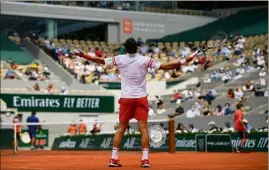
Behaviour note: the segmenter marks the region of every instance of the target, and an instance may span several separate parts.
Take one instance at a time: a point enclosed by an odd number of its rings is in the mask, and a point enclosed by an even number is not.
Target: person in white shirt
[[[200,112],[194,105],[191,109],[186,112],[186,117],[188,118],[192,118],[198,116],[200,116]]]
[[[235,93],[234,91],[235,99],[236,99],[240,101],[242,101],[242,99],[244,95],[243,91],[239,88],[236,88]]]
[[[154,111],[150,105],[148,115],[150,116],[154,116],[155,115]]]
[[[120,55],[113,57],[109,58],[105,58],[90,56],[81,51],[77,49],[73,51],[76,55],[100,64],[104,64],[107,66],[114,66],[118,67],[121,73],[121,97],[119,101],[120,106],[119,117],[119,127],[114,137],[113,143],[113,147],[111,159],[109,165],[111,167],[122,167],[119,163],[118,156],[118,151],[125,131],[128,126],[130,120],[133,118],[137,119],[139,129],[140,129],[142,145],[142,161],[141,167],[150,167],[148,159],[149,141],[149,137],[147,124],[148,114],[149,107],[147,97],[148,95],[146,91],[146,75],[148,72],[148,68],[150,67],[155,69],[168,70],[180,68],[182,65],[187,64],[193,60],[195,56],[200,51],[200,49],[185,59],[162,64],[161,62],[155,60],[148,57],[142,56],[137,53],[138,49],[135,38],[130,38],[125,41],[124,46],[127,53],[126,55]]]

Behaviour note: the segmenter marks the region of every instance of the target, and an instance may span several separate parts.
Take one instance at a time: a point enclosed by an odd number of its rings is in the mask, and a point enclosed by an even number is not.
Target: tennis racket
[[[25,133],[22,133],[20,137],[21,137],[21,140],[22,142],[27,144],[31,142],[30,136],[28,132],[23,132]]]
[[[204,44],[198,51],[206,51],[207,49],[211,49],[219,47],[223,45],[228,39],[228,34],[225,32],[221,30],[219,31],[218,31],[214,33],[208,38]]]

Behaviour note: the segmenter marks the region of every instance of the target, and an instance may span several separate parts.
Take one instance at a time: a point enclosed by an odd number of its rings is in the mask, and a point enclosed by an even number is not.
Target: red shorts
[[[122,122],[127,122],[132,119],[134,118],[137,120],[146,120],[148,119],[148,115],[149,107],[147,97],[144,97],[140,98],[120,98],[119,101],[120,106],[119,113],[119,120]]]

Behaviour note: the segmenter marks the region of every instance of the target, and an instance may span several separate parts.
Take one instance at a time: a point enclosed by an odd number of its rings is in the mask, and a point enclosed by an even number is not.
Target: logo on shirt
[[[164,143],[165,145],[166,137],[166,132],[162,127],[158,125],[153,125],[155,126],[151,126],[149,129],[150,141],[150,145],[154,148],[158,148],[162,146]]]

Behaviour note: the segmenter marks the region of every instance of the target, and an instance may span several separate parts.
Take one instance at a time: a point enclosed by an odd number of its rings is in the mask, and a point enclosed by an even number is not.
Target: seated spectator
[[[233,89],[229,89],[228,94],[228,96],[226,97],[230,98],[234,98],[235,97],[234,90]]]
[[[175,109],[176,110],[167,116],[170,118],[172,118],[176,116],[182,115],[184,112],[184,108],[180,106],[179,106]]]
[[[181,92],[182,96],[182,101],[185,101],[192,98],[193,96],[193,91],[192,93],[191,89],[187,89],[185,90],[184,90]]]
[[[209,105],[205,105],[202,110],[203,117],[204,116],[209,116],[213,115],[212,109],[210,109]]]
[[[257,59],[257,68],[263,68],[265,64],[265,61],[264,56],[258,56]]]
[[[51,75],[51,74],[47,66],[44,67],[43,76],[47,79],[49,79]]]
[[[267,75],[267,71],[266,68],[263,68],[259,73],[259,77],[263,77]]]
[[[178,93],[175,89],[173,96],[170,101],[172,103],[176,103],[176,102],[181,96],[180,92],[178,90]]]
[[[16,79],[16,74],[14,70],[10,69],[6,72],[4,79]]]
[[[130,3],[128,1],[124,1],[122,7],[123,10],[129,10],[130,8]]]
[[[211,105],[211,102],[216,98],[218,94],[215,89],[210,88],[207,94],[206,93],[205,100],[209,103],[207,104]]]
[[[97,119],[95,119],[95,121],[93,125],[93,127],[91,131],[91,134],[94,135],[95,135],[95,134],[100,132],[100,124],[99,124]]]
[[[234,93],[235,97],[235,99],[237,99],[238,101],[242,101],[242,99],[244,95],[243,91],[238,87],[238,89],[237,87]]]
[[[221,116],[224,115],[224,112],[221,106],[222,105],[217,105],[217,107],[214,112],[213,115],[217,116]]]
[[[211,79],[213,80],[217,80],[218,79],[218,75],[216,71],[213,71],[211,74]]]
[[[143,55],[147,55],[146,54],[148,51],[148,47],[144,44],[143,43],[141,47],[140,45],[139,51],[140,49],[140,53]]]
[[[240,72],[236,71],[236,76],[232,78],[235,80],[242,78],[242,74],[241,76]]]
[[[232,77],[228,74],[230,73],[225,72],[227,73],[224,73],[221,79],[222,79],[223,83],[228,83],[228,82],[231,78]]]
[[[69,125],[67,133],[70,135],[76,135],[77,133],[77,128],[75,124],[70,124],[72,125]]]
[[[237,61],[232,64],[237,67],[240,66],[244,63],[245,59],[245,55],[240,55],[240,57]]]
[[[260,77],[255,81],[254,86],[255,96],[264,96],[264,90],[267,86],[266,80],[263,78]]]
[[[187,132],[187,128],[185,127],[184,126],[182,123],[178,123],[178,125],[176,129],[177,134],[178,133],[182,133]]]
[[[186,112],[186,117],[188,118],[192,118],[198,116],[200,116],[200,111],[194,106],[192,106],[192,108]]]
[[[213,121],[212,121],[208,123],[209,127],[209,132],[207,133],[212,133],[218,131],[222,131],[222,129],[217,127],[215,122]]]
[[[205,75],[203,78],[203,82],[206,83],[211,83],[211,77],[210,79],[208,75]]]
[[[54,84],[50,83],[45,91],[45,93],[52,94],[54,93],[53,85]]]
[[[144,45],[144,43],[141,39],[140,36],[137,41],[137,46],[140,47]]]
[[[191,49],[186,45],[185,45],[182,50],[181,53],[181,58],[184,58],[190,55],[191,53]]]
[[[153,50],[154,54],[159,54],[160,50],[158,46],[156,45],[158,44],[154,44],[153,46]]]
[[[250,73],[256,70],[255,69],[253,66],[249,65],[248,66],[246,70],[246,73]]]
[[[41,78],[37,71],[33,70],[32,70],[30,74],[29,80],[35,80],[33,81],[37,80],[41,80]]]
[[[162,101],[160,104],[159,102],[159,107],[157,109],[157,114],[162,114],[166,112],[166,108],[165,110],[164,106]]]
[[[224,106],[224,115],[229,115],[233,114],[233,112],[231,108],[230,109],[230,104],[228,103],[227,102]]]
[[[246,82],[242,89],[245,93],[246,92],[254,91],[254,87],[249,80],[248,82]]]
[[[241,55],[242,54],[243,46],[241,43],[237,43],[235,46],[234,55]]]
[[[34,86],[33,87],[35,91],[40,91],[40,88],[38,83],[36,82]]]
[[[87,126],[83,121],[81,118],[78,128],[78,133],[81,134],[86,134],[87,130]]]
[[[189,129],[187,130],[191,133],[197,133],[199,130],[195,128],[193,124],[189,124]]]
[[[60,91],[60,95],[67,95],[69,93],[67,89],[64,87],[62,87]]]
[[[223,130],[223,132],[234,132],[234,128],[231,126],[229,122],[225,122],[225,126]]]

